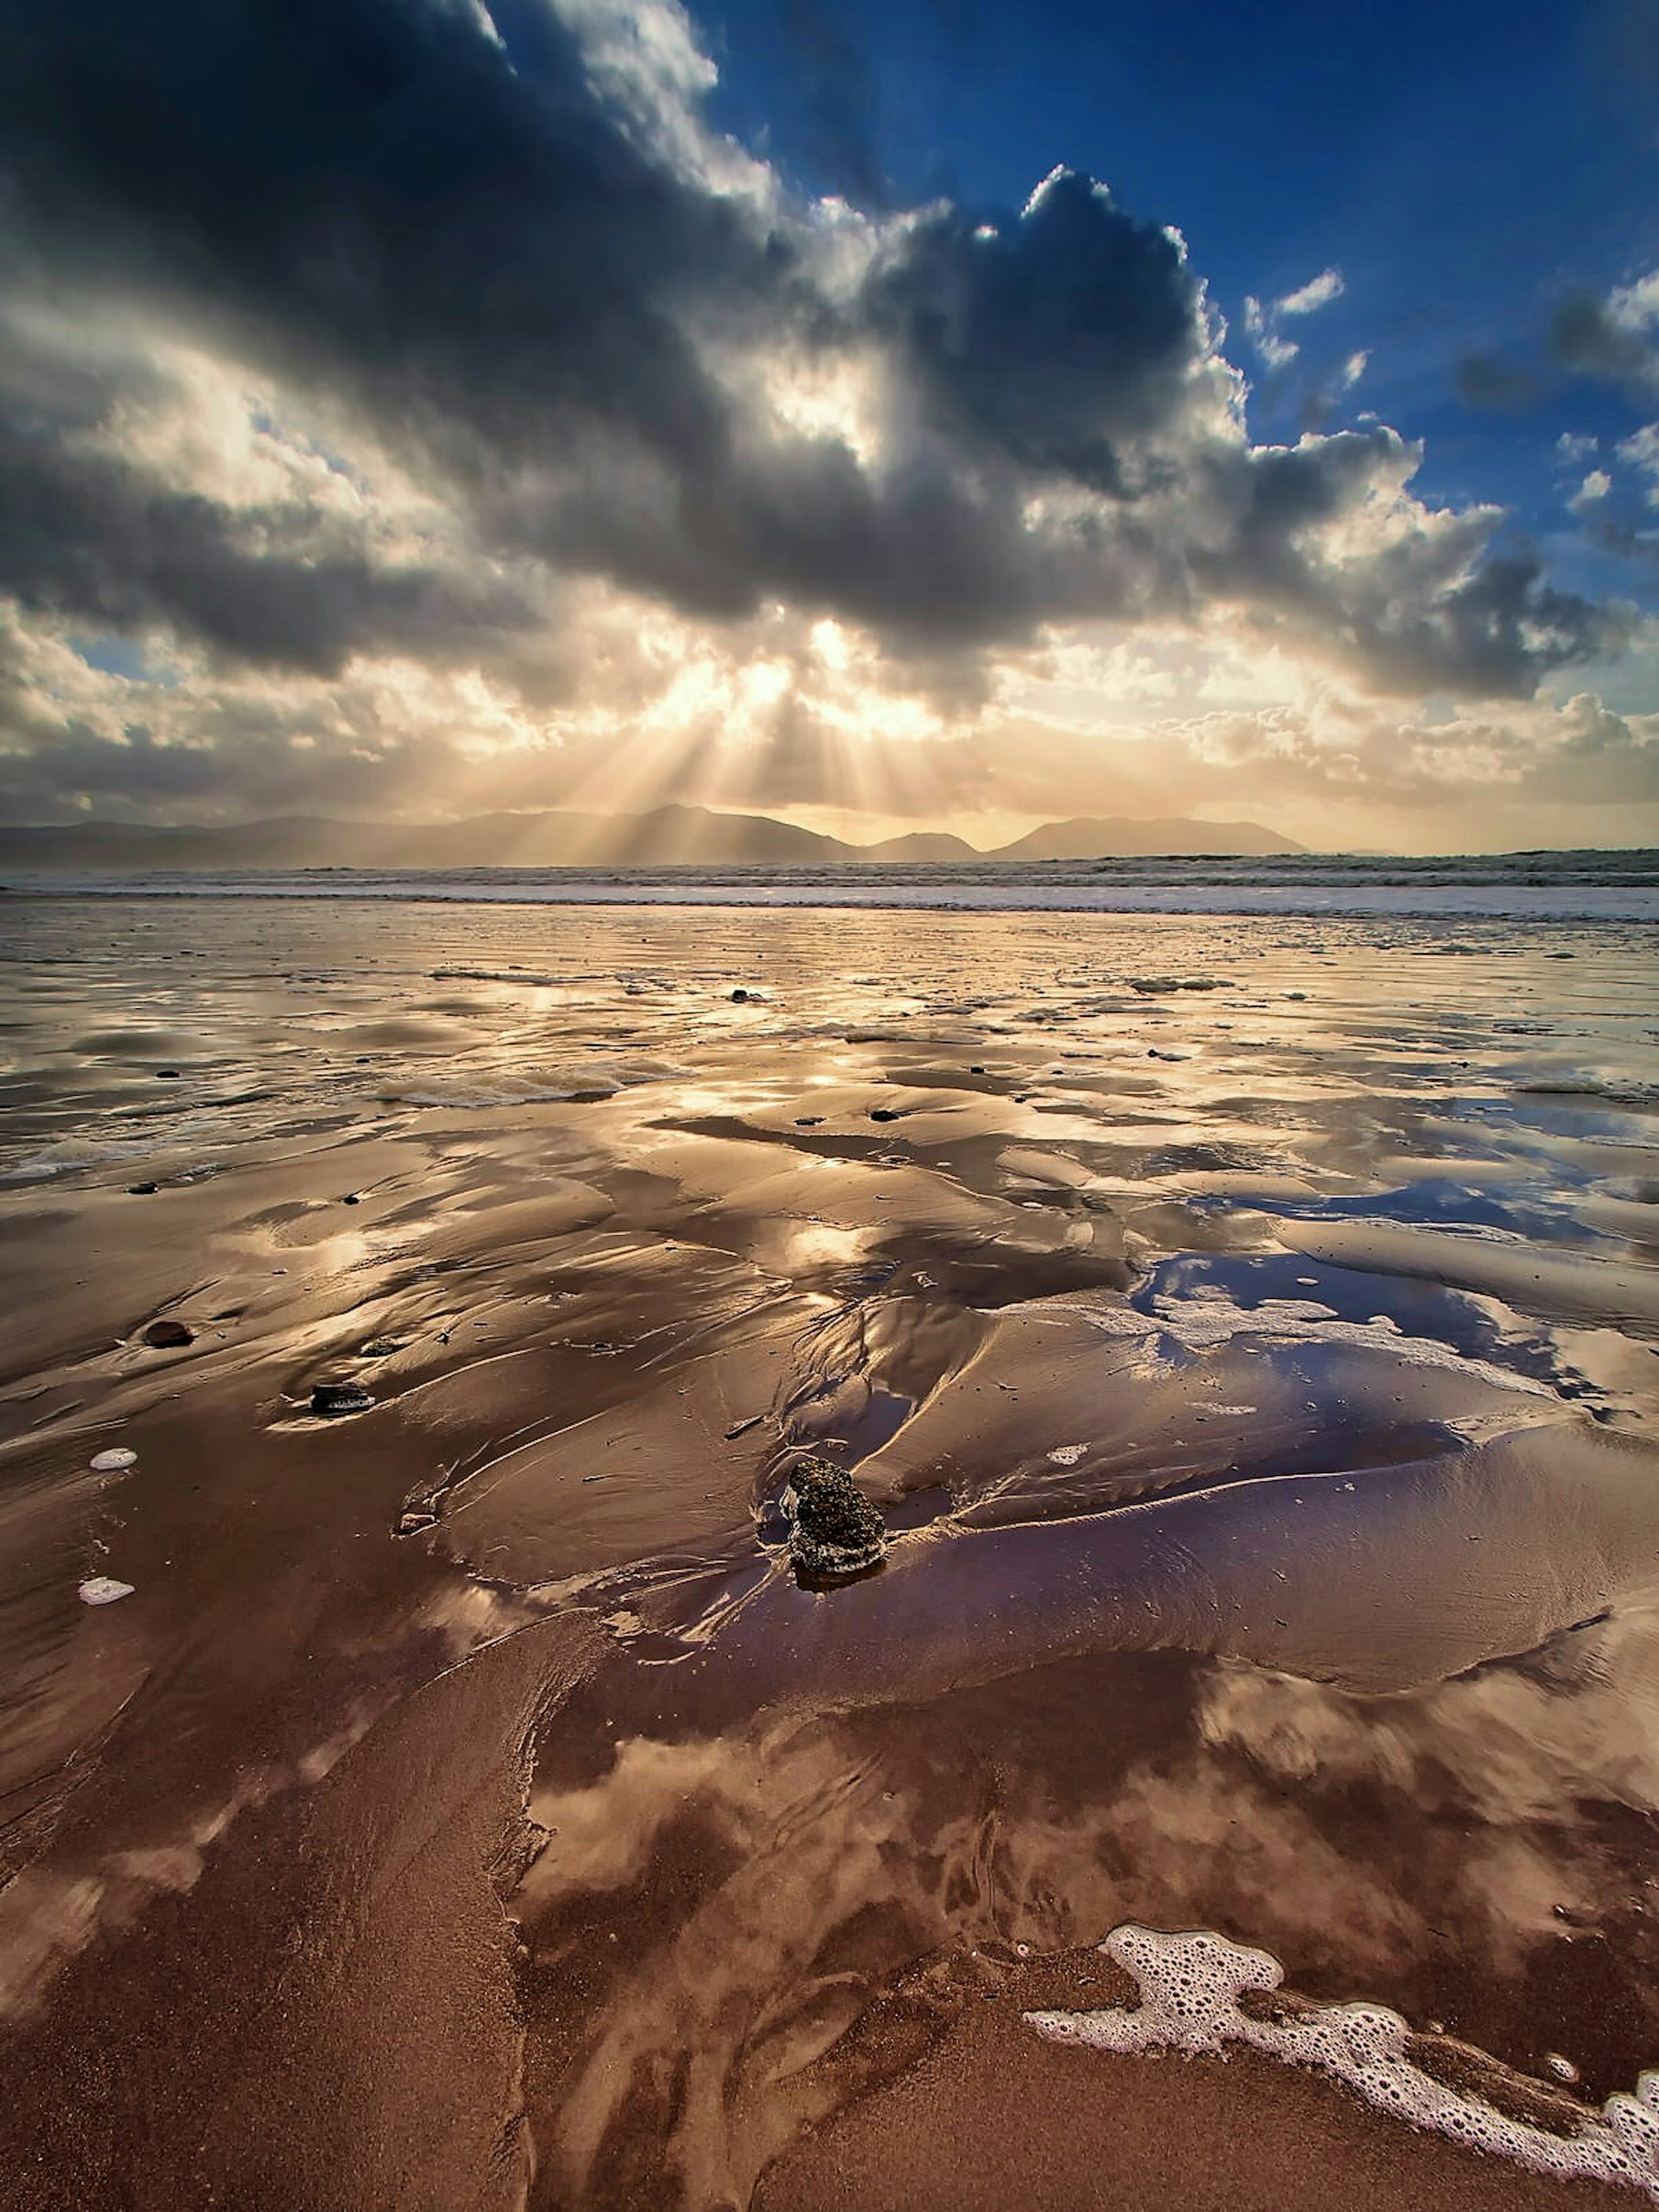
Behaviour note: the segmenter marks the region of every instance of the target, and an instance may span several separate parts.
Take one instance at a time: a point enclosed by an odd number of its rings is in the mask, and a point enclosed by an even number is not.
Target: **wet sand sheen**
[[[30,2204],[849,2204],[1317,2201],[1334,2161],[1355,2203],[1541,2203],[1566,2187],[1382,2121],[1328,2083],[1249,2062],[1112,2057],[1045,2045],[1024,2013],[1121,2001],[1094,1947],[1116,1925],[1208,1926],[1273,1951],[1307,1999],[1371,1998],[1588,2116],[1659,2055],[1650,1819],[1659,1802],[1659,1461],[1653,1441],[1659,1194],[1650,948],[1634,930],[1552,936],[1461,923],[1457,960],[1419,925],[1075,918],[591,915],[124,907],[115,927],[42,901],[7,969],[0,1459],[0,1628],[13,1701],[0,1757],[8,2154]],[[849,1466],[890,1522],[886,1564],[828,1591],[796,1586],[779,1501],[799,1453]],[[319,1419],[310,1394],[321,1379],[360,1384],[368,1410]],[[92,1573],[135,1586],[96,1611],[74,1595]],[[117,1442],[137,1464],[96,1477],[87,1462]]]

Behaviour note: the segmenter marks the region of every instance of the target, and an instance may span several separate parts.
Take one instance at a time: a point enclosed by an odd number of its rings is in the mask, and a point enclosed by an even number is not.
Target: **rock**
[[[809,1115],[796,1117],[795,1126],[804,1127],[811,1127],[821,1126],[824,1117],[819,1116]]]
[[[372,1340],[361,1347],[360,1356],[365,1358],[384,1358],[392,1356],[405,1348],[404,1341],[386,1338]]]
[[[971,1065],[969,1068],[968,1072],[972,1074],[982,1076],[988,1073],[987,1066],[983,1065]]]
[[[748,1001],[750,994],[744,988],[739,987],[734,988],[730,994],[732,1003],[744,1003]]]
[[[811,1582],[842,1580],[865,1571],[884,1558],[887,1541],[883,1517],[844,1470],[816,1455],[800,1459],[791,1468],[782,1508],[791,1525],[790,1557],[799,1577]]]
[[[900,1109],[877,1108],[870,1110],[869,1118],[875,1121],[885,1123],[898,1121],[902,1116]]]
[[[128,1194],[147,1195],[157,1194],[160,1186],[154,1182],[143,1182],[137,1185],[128,1187]]]
[[[100,1576],[88,1578],[79,1585],[77,1594],[82,1602],[91,1607],[100,1607],[112,1603],[135,1593],[135,1586],[106,1577]]]
[[[343,1195],[340,1202],[347,1206],[356,1206],[361,1203],[360,1196],[355,1193]]]
[[[194,1342],[194,1334],[188,1327],[175,1320],[163,1318],[152,1322],[142,1331],[142,1341],[152,1348],[181,1348]]]
[[[175,1068],[160,1068],[155,1071],[156,1079],[172,1080],[181,1079],[181,1071]]]
[[[309,1408],[315,1414],[327,1418],[337,1417],[358,1413],[368,1409],[374,1402],[368,1392],[354,1382],[321,1382],[313,1387]]]
[[[410,1510],[403,1513],[398,1523],[397,1534],[405,1535],[421,1532],[436,1526],[437,1515],[429,1510]]]
[[[138,1454],[130,1448],[118,1447],[100,1451],[89,1462],[91,1471],[103,1474],[125,1471],[137,1464]]]
[[[1129,979],[1131,988],[1139,994],[1147,996],[1180,992],[1206,992],[1231,987],[1226,982],[1215,979],[1194,976],[1184,977],[1164,975]]]

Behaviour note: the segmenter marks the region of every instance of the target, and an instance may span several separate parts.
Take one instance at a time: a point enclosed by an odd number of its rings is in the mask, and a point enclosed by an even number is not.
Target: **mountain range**
[[[1253,855],[1303,851],[1294,842],[1255,823],[1206,823],[1185,817],[1073,819],[1049,823],[993,851],[980,851],[954,835],[920,831],[867,845],[851,843],[769,817],[670,804],[641,813],[607,815],[559,811],[489,814],[456,822],[421,825],[348,822],[319,817],[288,817],[239,824],[171,827],[94,822],[45,827],[0,827],[0,867],[122,871],[264,869],[322,867],[435,869],[479,867],[708,866],[1070,860],[1110,857]]]

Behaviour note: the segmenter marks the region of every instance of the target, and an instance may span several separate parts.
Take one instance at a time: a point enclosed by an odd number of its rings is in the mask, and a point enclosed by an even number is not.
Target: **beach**
[[[514,899],[456,884],[137,885],[9,898],[0,974],[0,1638],[8,1719],[0,1738],[0,2148],[16,2206],[956,2208],[1636,2205],[1659,2194],[1659,2105],[1634,2093],[1659,2056],[1659,975],[1649,878],[1583,883],[1515,866],[1419,881],[1128,883],[1111,912],[1087,885],[1000,884],[853,902],[836,882],[759,904],[726,881]],[[796,1484],[809,1457],[848,1473],[885,1523],[879,1563],[823,1583],[791,1563]],[[1103,1943],[1127,1929],[1213,1936],[1271,1963],[1190,2019]]]

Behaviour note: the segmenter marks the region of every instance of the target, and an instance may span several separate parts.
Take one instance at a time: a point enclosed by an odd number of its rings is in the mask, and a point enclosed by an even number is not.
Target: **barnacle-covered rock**
[[[888,1542],[883,1517],[844,1470],[817,1456],[808,1456],[792,1466],[782,1505],[791,1525],[790,1557],[799,1577],[812,1582],[841,1580],[862,1572],[882,1560]]]

